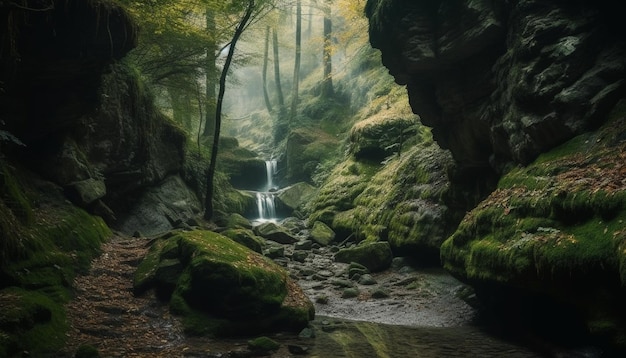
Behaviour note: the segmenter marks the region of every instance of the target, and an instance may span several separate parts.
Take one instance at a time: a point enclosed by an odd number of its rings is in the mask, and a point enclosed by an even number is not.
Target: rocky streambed
[[[104,246],[102,256],[95,261],[89,274],[78,278],[76,296],[68,307],[70,328],[66,350],[59,353],[59,357],[72,357],[79,347],[87,345],[95,347],[103,357],[240,357],[263,356],[276,358],[302,356],[326,358],[339,357],[524,357],[555,356],[556,351],[538,352],[499,338],[482,330],[474,324],[475,311],[456,295],[465,287],[441,269],[419,269],[405,258],[394,258],[389,269],[371,273],[359,265],[336,262],[334,258],[340,246],[325,246],[309,241],[304,233],[299,233],[296,242],[280,244],[270,240],[264,251],[288,270],[315,304],[317,318],[300,334],[273,334],[267,336],[279,344],[276,348],[260,353],[249,348],[248,341],[254,337],[234,339],[212,339],[201,337],[189,337],[183,334],[179,318],[173,314],[149,292],[137,297],[133,295],[131,280],[134,271],[151,243],[150,239],[118,236]]]

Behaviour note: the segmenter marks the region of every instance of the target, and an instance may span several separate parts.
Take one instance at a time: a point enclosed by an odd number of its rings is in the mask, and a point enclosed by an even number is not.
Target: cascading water
[[[276,211],[273,190],[277,189],[274,185],[273,178],[277,171],[277,160],[265,160],[266,172],[266,184],[264,188],[264,191],[256,193],[256,199],[259,217],[255,221],[261,222],[276,221]]]

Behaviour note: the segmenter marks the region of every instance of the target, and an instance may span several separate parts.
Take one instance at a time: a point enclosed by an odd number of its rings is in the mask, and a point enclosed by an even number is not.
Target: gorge
[[[310,2],[257,1],[258,17],[243,34],[237,66],[229,73],[215,179],[206,183],[214,105],[222,48],[241,17],[243,2],[172,0],[146,3],[121,0],[0,0],[0,357],[173,356],[341,356],[620,357],[626,353],[626,315],[623,308],[626,277],[626,42],[618,4],[608,1],[367,0]],[[214,187],[212,220],[203,219],[204,199],[209,185]],[[260,348],[250,342],[269,336],[279,347]],[[300,54],[292,39],[297,37],[297,18],[303,23]],[[287,77],[301,59],[300,76]]]

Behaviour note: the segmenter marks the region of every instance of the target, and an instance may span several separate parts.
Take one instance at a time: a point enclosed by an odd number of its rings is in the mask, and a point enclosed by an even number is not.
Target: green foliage
[[[42,293],[15,287],[11,287],[0,290],[0,299],[2,303],[2,309],[0,313],[0,337],[5,337],[5,339],[0,338],[0,352],[4,351],[9,356],[13,356],[21,350],[28,350],[32,356],[43,356],[54,353],[63,347],[65,340],[65,333],[68,327],[63,306]]]
[[[97,348],[91,345],[80,345],[75,354],[74,358],[99,358],[100,354]]]

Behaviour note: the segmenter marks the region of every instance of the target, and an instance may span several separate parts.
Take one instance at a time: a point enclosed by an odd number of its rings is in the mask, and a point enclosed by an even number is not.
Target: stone
[[[221,232],[221,234],[228,237],[234,241],[249,248],[250,249],[258,253],[262,253],[263,248],[265,245],[265,241],[260,237],[254,234],[252,230],[239,228],[240,229],[229,229]]]
[[[350,288],[345,288],[342,292],[342,293],[341,297],[345,299],[350,298],[354,298],[358,296],[359,295],[359,291],[358,289],[353,287],[348,287]]]
[[[107,192],[106,190],[106,186],[103,180],[94,179],[94,177],[80,181],[74,182],[65,187],[65,191],[69,198],[79,206],[84,207],[105,196]]]
[[[272,245],[266,250],[265,251],[265,256],[272,259],[283,258],[285,255],[285,248],[282,246],[275,245],[277,246]]]
[[[303,263],[309,255],[309,254],[307,251],[297,250],[293,252],[292,256],[292,260]]]
[[[143,290],[163,284],[162,280],[174,281],[175,272],[180,272],[170,300],[170,308],[173,313],[181,316],[185,332],[199,335],[210,334],[224,337],[245,334],[253,335],[263,332],[292,331],[298,332],[303,329],[314,316],[314,306],[301,289],[289,276],[285,270],[270,260],[220,234],[208,231],[197,230],[177,233],[167,239],[157,240],[139,266],[135,274],[135,282]],[[167,252],[169,256],[176,251],[177,255],[176,260],[163,259],[162,255]],[[168,268],[167,272],[172,275],[158,275],[159,268]],[[198,315],[198,311],[207,313],[207,315]]]
[[[275,198],[279,210],[284,210],[287,212],[292,212],[301,208],[304,204],[308,203],[316,191],[316,188],[305,182],[299,182],[278,191]]]
[[[271,222],[267,222],[259,225],[254,228],[255,233],[260,236],[269,240],[282,244],[292,244],[299,241],[295,236],[286,231],[282,228],[276,224]]]
[[[196,195],[177,174],[167,178],[157,186],[152,187],[146,190],[141,196],[128,215],[120,219],[121,223],[117,224],[120,231],[129,235],[136,231],[140,231],[143,235],[150,236],[155,236],[171,230],[179,223],[195,216],[199,214],[201,210],[201,205]]]
[[[310,240],[303,240],[296,243],[295,242],[294,249],[299,250],[311,250],[312,248],[313,242]]]
[[[358,283],[362,285],[374,285],[378,282],[369,274],[364,274],[359,278]]]
[[[321,221],[315,221],[311,230],[310,235],[311,239],[315,242],[322,246],[328,246],[332,242],[335,237],[335,234],[333,230]]]
[[[375,242],[373,243],[364,243],[355,247],[342,249],[334,255],[335,262],[341,262],[345,263],[356,262],[366,267],[371,272],[377,272],[382,271],[390,267],[392,259],[392,253],[388,242]]]
[[[251,222],[240,214],[236,213],[230,213],[232,214],[228,215],[227,222],[227,227],[230,228],[237,228],[252,229],[252,225]]]

